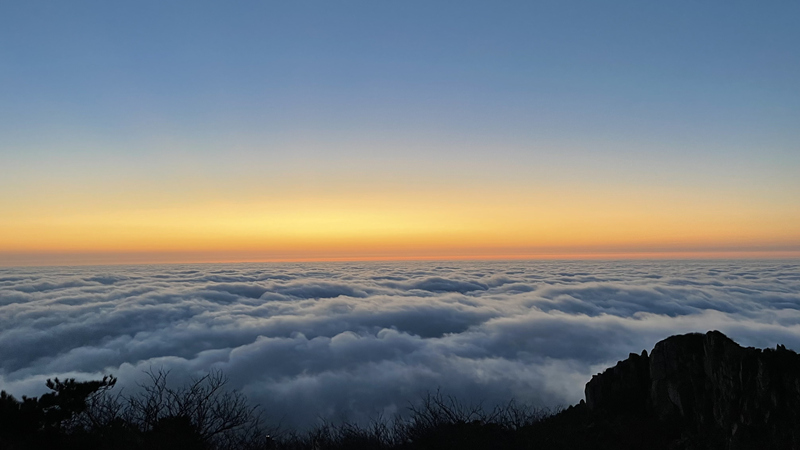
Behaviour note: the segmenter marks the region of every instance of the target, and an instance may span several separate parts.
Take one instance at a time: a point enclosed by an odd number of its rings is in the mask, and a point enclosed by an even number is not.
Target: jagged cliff
[[[712,331],[705,334],[689,334],[670,337],[656,344],[651,353],[633,354],[588,382],[585,389],[586,401],[564,412],[556,421],[573,422],[586,434],[596,434],[592,429],[604,429],[596,442],[598,447],[612,446],[615,439],[619,440],[620,447],[637,448],[636,438],[630,439],[632,433],[641,432],[641,448],[706,449],[800,449],[800,355],[780,345],[775,349],[744,348],[720,332]]]

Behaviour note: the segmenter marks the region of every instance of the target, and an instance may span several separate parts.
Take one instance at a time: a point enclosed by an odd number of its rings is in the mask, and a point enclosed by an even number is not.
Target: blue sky
[[[67,134],[136,139],[149,133],[242,134],[257,136],[287,133],[325,133],[504,136],[520,139],[611,139],[620,134],[632,139],[696,142],[719,141],[741,145],[755,142],[775,152],[788,152],[797,138],[800,67],[797,46],[800,36],[796,23],[800,7],[792,3],[703,2],[385,2],[39,2],[4,3],[0,29],[4,133],[25,141]]]

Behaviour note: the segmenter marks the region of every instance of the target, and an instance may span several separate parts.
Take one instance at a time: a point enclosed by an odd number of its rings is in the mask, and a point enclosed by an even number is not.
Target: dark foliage
[[[529,448],[524,438],[526,429],[552,415],[549,411],[520,405],[512,401],[503,406],[487,409],[480,405],[468,405],[438,392],[425,396],[420,402],[409,406],[407,415],[390,421],[378,420],[367,426],[358,426],[350,423],[338,424],[324,424],[304,434],[283,434],[274,443],[276,449],[293,450],[396,449],[410,450],[457,449],[461,450],[480,449],[504,449]]]
[[[514,402],[488,410],[479,405],[465,405],[438,392],[427,396],[409,407],[407,416],[386,420],[379,419],[368,425],[324,423],[305,433],[266,428],[257,412],[240,393],[225,389],[226,379],[220,372],[213,372],[178,388],[169,387],[166,371],[149,372],[149,382],[141,386],[139,393],[128,396],[109,392],[116,384],[116,378],[106,377],[101,381],[77,382],[73,379],[48,381],[47,386],[53,391],[38,398],[24,398],[20,401],[4,392],[0,395],[0,449],[19,450],[47,448],[72,449],[120,449],[125,450],[156,449],[214,450],[251,449],[278,450],[441,449],[527,448],[521,439],[525,429],[549,416],[550,412],[519,405]]]
[[[19,450],[52,448],[65,449],[175,449],[198,450],[258,449],[268,447],[260,418],[241,393],[225,389],[226,379],[220,372],[213,372],[176,389],[167,384],[167,371],[149,372],[150,379],[139,394],[126,397],[119,393],[113,396],[110,392],[117,380],[109,375],[100,381],[48,380],[47,387],[53,391],[38,398],[23,397],[21,401],[4,392],[0,393],[0,449]]]
[[[61,381],[57,378],[53,380],[47,380],[47,386],[52,392],[45,394],[38,398],[30,398],[23,396],[21,401],[4,392],[0,392],[0,447],[11,449],[44,448],[82,448],[89,435],[80,424],[87,412],[88,406],[116,384],[116,378],[108,376],[99,381],[77,382],[73,378]]]

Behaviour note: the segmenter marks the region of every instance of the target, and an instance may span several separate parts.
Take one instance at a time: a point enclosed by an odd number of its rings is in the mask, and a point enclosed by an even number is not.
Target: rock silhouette
[[[800,449],[800,355],[780,345],[775,349],[744,348],[717,330],[703,334],[690,334],[673,336],[657,343],[651,353],[633,354],[613,367],[593,377],[587,384],[585,390],[586,401],[564,412],[552,420],[579,420],[584,428],[606,428],[605,434],[611,433],[610,441],[594,442],[599,447],[617,448],[610,442],[640,430],[647,430],[650,436],[642,436],[642,444],[648,442],[652,448],[698,449],[702,448],[735,449]],[[629,448],[646,448],[631,442]]]

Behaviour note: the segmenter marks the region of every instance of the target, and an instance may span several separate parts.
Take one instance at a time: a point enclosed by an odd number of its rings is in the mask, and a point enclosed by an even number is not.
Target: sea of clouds
[[[192,265],[23,268],[0,268],[0,388],[15,394],[41,395],[45,379],[56,376],[89,379],[113,372],[130,393],[150,369],[169,369],[174,382],[221,368],[230,378],[230,387],[242,391],[274,421],[303,428],[320,420],[357,420],[404,411],[409,402],[437,389],[468,402],[499,403],[512,398],[541,407],[573,404],[583,398],[583,386],[594,374],[672,334],[719,329],[745,346],[772,347],[779,343],[800,351],[800,261],[560,262],[507,262],[427,262]]]

